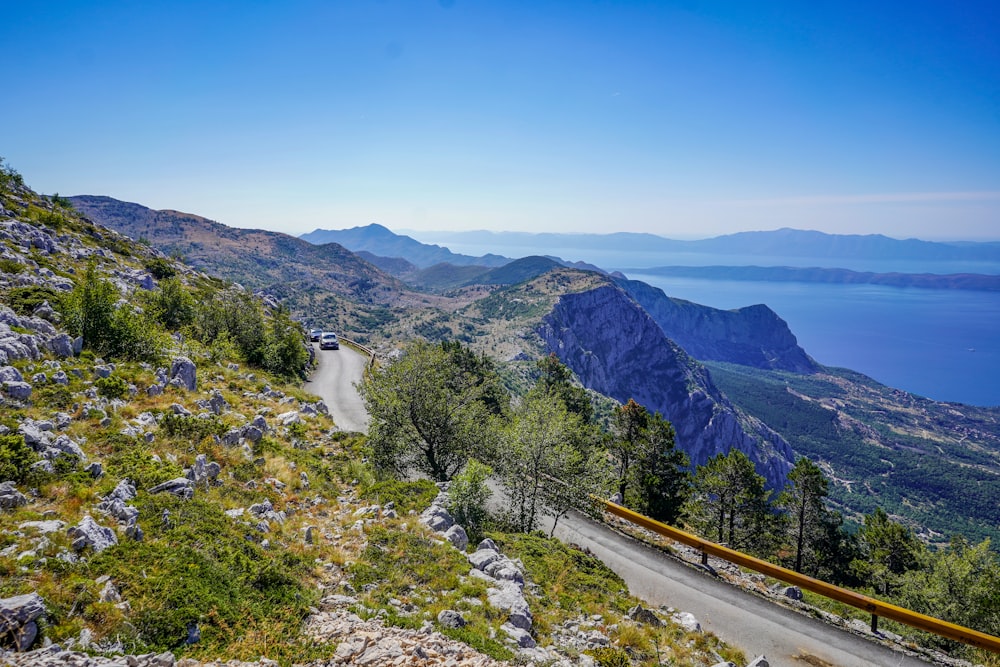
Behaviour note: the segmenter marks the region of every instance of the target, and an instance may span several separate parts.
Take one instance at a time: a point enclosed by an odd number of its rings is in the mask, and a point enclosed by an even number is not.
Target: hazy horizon
[[[459,0],[219,3],[176,2],[163,5],[112,0],[105,3],[15,3],[5,9],[0,38],[15,60],[4,81],[17,96],[0,107],[0,154],[39,192],[92,194],[195,213],[234,227],[276,229],[296,236],[317,228],[344,228],[375,221],[394,229],[600,232],[622,228],[674,238],[704,238],[755,229],[798,228],[837,234],[882,234],[895,238],[996,239],[1000,208],[1000,6],[989,3],[884,2],[648,3],[482,3]]]

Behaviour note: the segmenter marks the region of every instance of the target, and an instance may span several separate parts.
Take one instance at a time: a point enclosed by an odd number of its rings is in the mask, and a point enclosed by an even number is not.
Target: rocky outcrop
[[[652,411],[660,411],[674,425],[677,445],[689,455],[692,465],[704,464],[710,457],[736,448],[746,453],[772,488],[781,488],[795,457],[787,442],[760,421],[738,411],[713,383],[707,370],[665,335],[657,323],[622,290],[614,285],[606,285],[592,290],[562,296],[537,329],[548,351],[556,354],[580,379],[585,386],[624,403],[632,398]]]
[[[784,370],[799,373],[811,373],[818,370],[818,364],[800,347],[785,321],[766,305],[760,304],[732,310],[722,310],[667,296],[663,291],[640,281],[616,279],[616,283],[626,291],[654,320],[668,337],[698,360],[720,361],[767,369]]]

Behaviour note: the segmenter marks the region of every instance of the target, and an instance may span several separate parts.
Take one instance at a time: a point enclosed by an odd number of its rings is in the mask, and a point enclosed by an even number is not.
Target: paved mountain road
[[[766,655],[771,667],[925,667],[929,663],[899,653],[785,608],[765,601],[676,561],[637,541],[621,535],[582,516],[571,515],[560,520],[555,536],[588,549],[624,579],[631,593],[653,606],[665,605],[694,614],[705,629],[743,650],[749,660],[758,655]],[[344,430],[366,432],[368,423],[367,413],[354,385],[361,380],[368,358],[347,346],[337,351],[316,350],[318,367],[304,388],[325,400],[336,424]]]
[[[322,398],[329,409],[335,423],[344,431],[367,432],[368,418],[364,405],[354,385],[362,379],[369,357],[346,345],[341,345],[340,350],[320,350],[317,344],[312,344],[316,354],[317,368],[308,381],[304,385],[304,389]]]
[[[764,654],[772,667],[834,666],[839,667],[926,667],[929,663],[903,654],[757,597],[674,560],[643,544],[579,515],[571,515],[560,520],[555,534],[563,541],[585,547],[624,579],[631,593],[655,606],[665,605],[694,614],[705,629],[712,632],[725,641],[744,650],[748,660]]]

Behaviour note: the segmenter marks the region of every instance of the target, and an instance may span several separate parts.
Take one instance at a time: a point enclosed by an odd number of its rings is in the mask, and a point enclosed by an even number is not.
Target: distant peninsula
[[[838,268],[817,268],[742,266],[664,266],[662,267],[623,269],[622,272],[629,276],[648,275],[680,277],[716,280],[845,284],[866,284],[927,289],[990,291],[1000,291],[1000,275],[975,274],[887,273],[860,272]]]

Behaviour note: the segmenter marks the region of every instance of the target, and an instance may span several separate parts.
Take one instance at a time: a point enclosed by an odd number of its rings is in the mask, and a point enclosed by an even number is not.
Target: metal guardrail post
[[[652,519],[604,499],[595,499],[609,512],[630,522],[676,541],[698,549],[702,554],[702,562],[706,563],[709,554],[831,599],[865,611],[872,615],[871,632],[877,632],[878,616],[890,619],[930,633],[1000,654],[1000,638],[972,629],[928,616],[845,589],[717,544]]]

